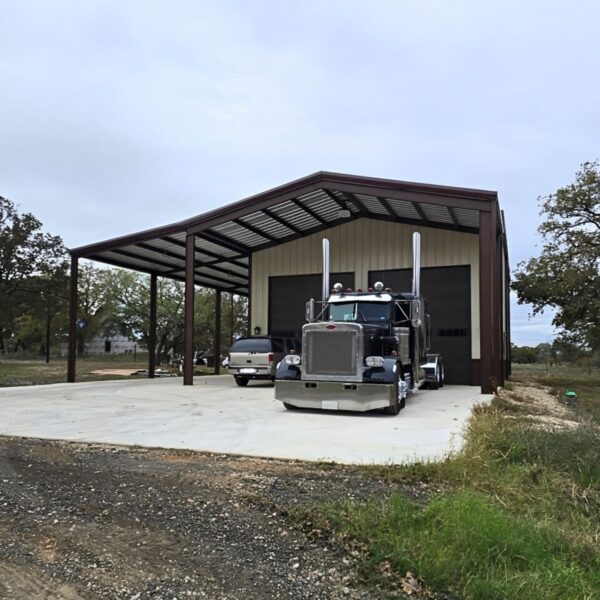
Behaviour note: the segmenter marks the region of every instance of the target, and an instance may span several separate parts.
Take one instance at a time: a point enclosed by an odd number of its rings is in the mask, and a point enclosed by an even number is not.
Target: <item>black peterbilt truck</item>
[[[388,414],[397,415],[405,405],[407,395],[423,386],[436,389],[444,385],[444,369],[442,356],[429,353],[430,319],[426,311],[426,301],[420,294],[420,236],[417,232],[413,236],[413,288],[411,292],[398,292],[384,287],[383,282],[377,282],[367,291],[344,290],[341,284],[336,284],[329,293],[329,244],[323,239],[323,302],[308,301],[306,311],[307,322],[302,329],[302,354],[287,354],[278,366],[275,381],[275,398],[282,401],[287,409],[303,408],[360,411],[381,409]]]

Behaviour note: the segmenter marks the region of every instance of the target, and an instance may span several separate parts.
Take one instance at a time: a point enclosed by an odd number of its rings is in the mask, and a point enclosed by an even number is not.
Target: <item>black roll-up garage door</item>
[[[312,275],[274,276],[269,278],[269,333],[273,335],[301,338],[302,327],[305,322],[305,305],[310,299],[321,300],[322,275],[318,274]],[[348,273],[334,273],[330,275],[330,289],[334,282],[340,282],[345,287],[354,288],[354,272]]]
[[[445,364],[446,382],[452,384],[470,384],[471,348],[470,266],[464,266],[423,268],[421,272],[421,293],[426,299],[431,321],[431,352],[442,355]],[[374,271],[369,273],[369,285],[378,280],[383,281],[386,287],[390,287],[395,291],[411,292],[412,280],[412,269],[400,269],[396,270]]]

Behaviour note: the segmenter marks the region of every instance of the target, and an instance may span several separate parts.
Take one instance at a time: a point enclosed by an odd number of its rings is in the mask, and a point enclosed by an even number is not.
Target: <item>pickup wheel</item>
[[[240,377],[235,376],[234,378],[236,385],[240,387],[244,387],[248,385],[248,378]]]

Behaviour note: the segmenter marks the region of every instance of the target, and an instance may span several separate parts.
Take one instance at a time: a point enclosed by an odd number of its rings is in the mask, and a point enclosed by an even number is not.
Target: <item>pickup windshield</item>
[[[350,302],[346,303],[341,303],[329,304],[329,321],[370,322],[386,322],[389,318],[389,304],[376,302]]]

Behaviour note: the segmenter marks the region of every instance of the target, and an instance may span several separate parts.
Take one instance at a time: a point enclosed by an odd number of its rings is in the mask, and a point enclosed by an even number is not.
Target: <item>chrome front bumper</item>
[[[300,408],[335,410],[359,411],[363,412],[387,407],[392,405],[395,399],[395,386],[391,384],[374,384],[331,382],[321,382],[290,380],[275,380],[275,399]]]

